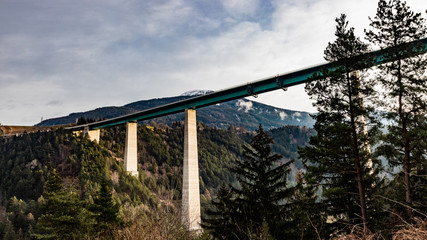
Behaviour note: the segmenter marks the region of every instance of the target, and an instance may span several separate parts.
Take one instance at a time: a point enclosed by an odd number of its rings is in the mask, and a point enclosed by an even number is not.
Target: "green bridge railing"
[[[427,38],[417,41],[401,45],[394,48],[389,48],[375,51],[360,55],[353,58],[330,63],[323,64],[292,72],[267,78],[226,89],[195,97],[156,107],[142,111],[113,118],[87,124],[67,128],[67,129],[78,130],[86,128],[90,130],[100,129],[124,124],[128,122],[132,122],[151,119],[176,113],[182,112],[186,109],[194,109],[228,101],[255,95],[304,83],[321,78],[324,71],[335,71],[343,67],[346,61],[350,60],[358,62],[359,68],[354,70],[359,70],[371,67],[395,60],[396,56],[391,55],[397,49],[405,49],[405,54],[399,57],[409,57],[423,54],[427,52]],[[413,52],[404,45],[418,44],[419,48],[412,48]]]

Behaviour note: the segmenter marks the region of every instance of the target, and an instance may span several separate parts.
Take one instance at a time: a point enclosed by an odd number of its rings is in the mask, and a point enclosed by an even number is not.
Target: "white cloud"
[[[108,105],[120,105],[143,99],[178,95],[191,89],[207,89],[218,90],[309,66],[323,62],[323,51],[328,42],[332,40],[335,26],[334,18],[343,12],[349,15],[350,23],[360,35],[368,25],[368,16],[373,16],[376,10],[376,0],[326,0],[319,1],[307,0],[268,1],[250,0],[199,1],[179,0],[136,0],[50,1],[35,1],[25,0],[21,3],[6,0],[0,9],[0,84],[2,91],[0,98],[0,121],[4,124],[36,124],[41,114],[47,118]],[[281,91],[259,95],[258,101],[279,107],[311,112],[315,111],[302,86],[295,86],[285,92]],[[419,12],[425,11],[425,0],[408,0],[408,5]],[[55,105],[45,105],[54,102],[64,103],[60,108]],[[33,104],[38,107],[30,111],[26,104]],[[15,92],[5,94],[5,90]],[[18,116],[28,116],[26,120]]]
[[[192,8],[189,4],[184,1],[180,0],[171,0],[158,4],[156,2],[152,2],[149,4],[149,8],[146,12],[146,16],[141,18],[145,33],[152,35],[162,36],[172,34],[178,29],[180,29],[176,27],[182,24],[186,24],[191,18],[194,13]]]

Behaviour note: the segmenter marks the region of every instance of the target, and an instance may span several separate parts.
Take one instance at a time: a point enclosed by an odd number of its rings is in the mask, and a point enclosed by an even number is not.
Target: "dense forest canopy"
[[[77,136],[63,129],[32,133],[27,133],[17,136],[0,138],[0,164],[5,167],[0,168],[0,193],[2,210],[2,235],[12,233],[16,234],[21,231],[23,238],[29,238],[37,229],[37,219],[43,215],[41,210],[42,200],[46,198],[46,185],[50,176],[50,170],[54,169],[61,178],[65,189],[79,193],[79,203],[88,208],[98,198],[104,182],[109,186],[115,203],[120,204],[120,213],[122,217],[126,211],[140,211],[145,214],[160,204],[171,204],[180,200],[182,187],[183,131],[183,123],[176,122],[170,127],[158,128],[142,125],[138,127],[138,165],[139,177],[135,178],[125,173],[122,162],[126,132],[124,126],[102,130],[100,144],[93,142],[83,136]],[[207,204],[215,194],[218,187],[235,181],[235,175],[228,170],[233,162],[241,158],[242,147],[252,138],[254,132],[247,132],[235,127],[226,130],[211,128],[202,124],[198,124],[200,172],[200,187],[202,204]],[[295,159],[298,146],[306,144],[310,136],[315,133],[312,129],[289,126],[285,126],[268,132],[277,137],[279,141],[272,147],[288,159]],[[303,165],[293,165],[295,170]],[[71,197],[64,193],[66,199]],[[27,218],[31,215],[31,220]]]

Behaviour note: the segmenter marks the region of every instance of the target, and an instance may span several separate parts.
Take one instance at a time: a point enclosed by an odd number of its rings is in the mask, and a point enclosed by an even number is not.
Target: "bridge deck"
[[[146,120],[176,113],[182,112],[186,109],[194,109],[228,101],[255,95],[308,82],[320,78],[322,70],[326,69],[332,71],[343,65],[341,61],[319,65],[296,71],[271,77],[230,88],[195,97],[165,105],[130,114],[97,122],[67,128],[67,129],[78,130],[87,127],[91,130],[115,126],[124,124],[128,122]],[[394,60],[391,58],[384,60],[384,52],[392,50],[392,48],[375,51],[355,57],[355,59],[362,63],[360,69],[368,68],[377,65]],[[422,54],[427,52],[427,38],[417,41],[424,45],[424,50],[412,55]]]

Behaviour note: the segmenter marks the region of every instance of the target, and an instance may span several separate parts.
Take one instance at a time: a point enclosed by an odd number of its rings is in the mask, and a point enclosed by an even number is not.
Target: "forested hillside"
[[[125,173],[122,162],[126,132],[124,126],[102,130],[100,144],[95,143],[82,136],[76,136],[63,129],[32,133],[25,133],[20,136],[6,137],[0,138],[0,176],[0,198],[1,202],[0,215],[0,235],[7,239],[13,236],[28,239],[38,233],[42,226],[37,225],[38,219],[45,214],[42,206],[46,193],[46,184],[54,169],[62,179],[62,184],[67,190],[77,192],[79,197],[75,200],[84,208],[88,209],[99,196],[103,182],[110,188],[115,202],[121,206],[118,213],[127,224],[131,224],[130,212],[141,215],[138,219],[143,219],[142,215],[146,215],[163,205],[177,206],[181,197],[183,145],[183,125],[177,122],[172,127],[156,128],[148,126],[138,126],[138,147],[139,177],[135,178]],[[235,181],[235,176],[228,170],[236,160],[241,159],[242,146],[251,139],[254,133],[243,131],[233,127],[228,130],[212,128],[202,124],[198,124],[201,199],[203,207],[216,193],[216,189],[223,184],[230,184]],[[271,134],[279,138],[274,148],[288,159],[295,159],[298,146],[305,145],[313,130],[291,126],[271,130]],[[86,226],[95,235],[101,233],[90,226]],[[97,215],[88,210],[88,217]]]

